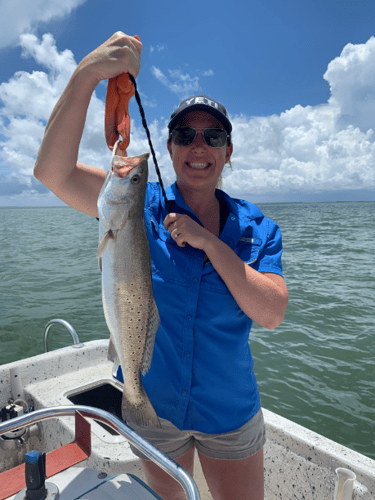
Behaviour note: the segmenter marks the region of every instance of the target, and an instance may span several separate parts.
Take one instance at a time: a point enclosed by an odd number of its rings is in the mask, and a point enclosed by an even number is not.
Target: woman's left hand
[[[178,246],[184,247],[186,243],[195,248],[204,250],[205,245],[215,236],[187,215],[183,214],[169,213],[164,221],[164,227],[170,232],[171,236]]]
[[[170,232],[172,237],[181,248],[187,243],[195,248],[203,250],[218,274],[223,280],[234,298],[244,313],[260,325],[272,329],[279,325],[283,319],[288,301],[288,292],[283,278],[279,274],[258,272],[245,262],[225,243],[186,215],[171,213],[164,219],[164,226]]]

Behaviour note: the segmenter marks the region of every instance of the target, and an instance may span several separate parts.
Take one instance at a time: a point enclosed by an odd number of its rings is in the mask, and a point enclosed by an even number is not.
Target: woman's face
[[[192,127],[197,130],[197,135],[191,144],[187,146],[177,146],[172,142],[167,144],[168,149],[172,160],[176,176],[178,186],[196,190],[215,189],[218,180],[223,170],[225,163],[229,160],[232,153],[233,147],[225,145],[220,148],[213,148],[207,145],[203,138],[202,133],[205,128],[224,128],[221,122],[210,114],[203,111],[192,111],[184,116],[178,124],[182,127]]]

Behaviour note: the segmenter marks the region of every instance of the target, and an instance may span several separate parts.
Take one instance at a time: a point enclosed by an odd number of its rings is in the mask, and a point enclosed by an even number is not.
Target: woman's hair
[[[221,174],[220,177],[218,179],[216,186],[217,189],[222,189],[223,179]],[[231,134],[228,134],[227,139],[227,147],[229,147],[232,143],[231,138]],[[167,144],[171,144],[172,140],[172,130],[171,130],[168,137],[167,142]],[[227,165],[228,164],[231,170],[233,169],[231,160],[229,159],[227,163],[224,165]],[[175,125],[174,129],[175,128],[179,127],[181,124],[181,120],[179,120]]]
[[[216,187],[218,189],[222,189],[223,183],[223,179],[222,175],[220,175],[217,182]],[[227,164],[231,170],[233,170],[232,163],[230,159],[229,159],[227,163],[225,164],[224,169]]]

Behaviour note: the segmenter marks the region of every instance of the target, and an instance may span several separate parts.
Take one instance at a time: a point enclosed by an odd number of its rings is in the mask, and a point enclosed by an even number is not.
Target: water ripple
[[[283,265],[284,275],[289,291],[289,306],[283,323],[273,332],[254,324],[250,339],[263,406],[271,410],[375,459],[375,447],[373,427],[373,411],[375,404],[374,360],[375,354],[374,332],[375,266],[374,238],[375,230],[375,203],[284,203],[261,205],[263,212],[281,226],[284,244]],[[73,325],[82,341],[105,338],[109,335],[103,314],[101,299],[101,279],[95,256],[98,238],[98,225],[95,219],[68,208],[41,208],[15,209],[0,209],[1,256],[0,319],[0,364],[41,353],[44,349],[43,333],[45,324],[54,317],[62,317]],[[70,334],[57,324],[51,334],[51,349],[71,344]]]

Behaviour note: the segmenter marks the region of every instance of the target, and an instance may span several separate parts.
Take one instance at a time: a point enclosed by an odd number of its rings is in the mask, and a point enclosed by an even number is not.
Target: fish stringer
[[[169,204],[166,195],[160,171],[151,139],[145,116],[144,110],[142,106],[135,79],[130,73],[122,73],[119,75],[109,79],[106,98],[105,113],[105,134],[107,145],[114,155],[118,147],[121,151],[124,158],[127,154],[126,150],[130,143],[130,116],[128,111],[130,99],[134,95],[137,102],[142,120],[142,124],[145,129],[158,178],[167,210],[169,213]],[[140,39],[136,34],[134,38],[140,41]],[[120,142],[120,134],[122,138]]]

